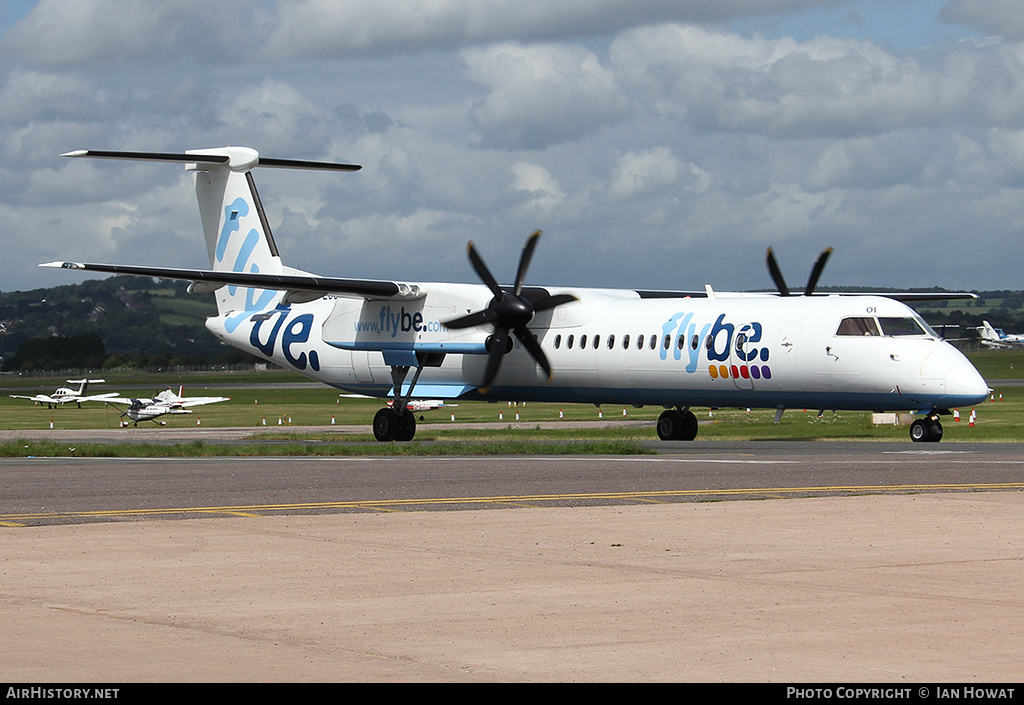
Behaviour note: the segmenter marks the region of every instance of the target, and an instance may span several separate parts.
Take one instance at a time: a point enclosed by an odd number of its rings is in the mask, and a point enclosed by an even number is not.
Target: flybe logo
[[[309,349],[308,354],[301,349],[308,342],[315,321],[312,313],[295,314],[287,308],[280,308],[275,310],[252,316],[254,323],[250,332],[249,341],[260,353],[269,358],[273,356],[274,350],[279,345],[280,350],[287,362],[297,369],[302,370],[309,368],[314,371],[319,371],[320,367],[319,355],[315,349]]]
[[[379,317],[355,322],[355,333],[365,332],[389,334],[391,338],[395,338],[399,333],[420,332],[441,332],[445,327],[438,321],[425,321],[422,312],[407,312],[404,306],[394,311],[390,305],[381,306]]]
[[[695,321],[693,312],[679,312],[670,317],[662,326],[663,339],[658,347],[661,360],[667,360],[670,354],[676,360],[685,362],[685,370],[689,373],[696,372],[702,360],[707,360],[710,377],[719,378],[771,379],[771,370],[767,363],[770,356],[769,348],[762,344],[763,328],[760,322],[743,323],[737,330],[737,325],[726,321],[726,315],[721,313],[713,323],[702,323]]]

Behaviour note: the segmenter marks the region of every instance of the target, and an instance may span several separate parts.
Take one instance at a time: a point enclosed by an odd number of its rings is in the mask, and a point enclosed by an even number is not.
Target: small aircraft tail
[[[79,384],[78,395],[84,395],[90,383],[91,384],[105,383],[105,379],[84,379],[70,380],[70,379],[66,381],[70,384]]]

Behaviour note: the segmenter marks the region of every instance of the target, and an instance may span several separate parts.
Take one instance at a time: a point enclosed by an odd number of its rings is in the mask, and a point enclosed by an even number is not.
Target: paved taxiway
[[[0,602],[5,628],[0,670],[11,681],[277,680],[501,680],[1020,681],[1024,615],[1018,580],[1024,565],[1024,449],[1012,444],[943,444],[925,449],[910,444],[698,443],[652,458],[412,458],[170,461],[8,460],[0,462],[4,483]],[[770,501],[705,501],[768,496]]]

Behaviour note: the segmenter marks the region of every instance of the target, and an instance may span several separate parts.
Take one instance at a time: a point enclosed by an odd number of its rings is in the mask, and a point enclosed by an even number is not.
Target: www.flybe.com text
[[[444,329],[443,325],[438,321],[425,321],[421,312],[407,312],[403,306],[395,312],[389,304],[380,308],[379,320],[357,321],[355,325],[355,332],[369,332],[390,333],[390,337],[395,338],[399,332],[438,332]]]

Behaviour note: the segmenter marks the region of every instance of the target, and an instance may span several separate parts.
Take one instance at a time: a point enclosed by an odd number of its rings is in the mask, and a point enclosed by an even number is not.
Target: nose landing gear
[[[939,442],[943,435],[943,429],[936,411],[923,418],[915,420],[911,425],[910,430],[910,436],[912,441],[917,442]]]

